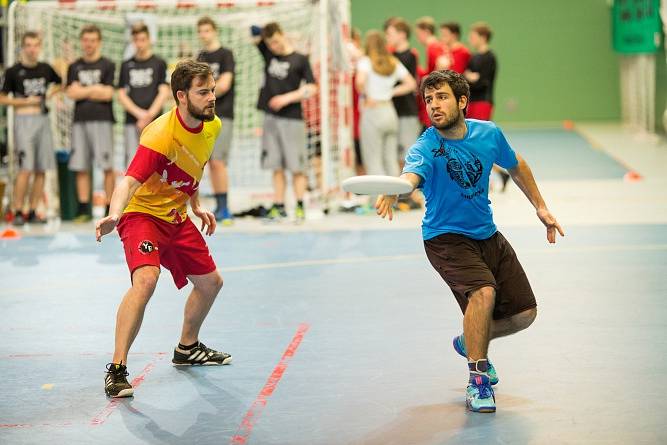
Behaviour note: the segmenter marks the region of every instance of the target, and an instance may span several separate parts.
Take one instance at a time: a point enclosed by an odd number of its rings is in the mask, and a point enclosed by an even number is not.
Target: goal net
[[[337,189],[351,149],[350,113],[351,99],[351,83],[350,68],[345,48],[349,27],[349,0],[276,0],[272,1],[224,0],[143,0],[129,1],[125,0],[71,1],[56,1],[13,2],[9,11],[8,46],[8,65],[14,63],[20,49],[20,39],[25,31],[39,31],[43,37],[42,58],[64,75],[68,64],[80,57],[79,30],[86,24],[95,23],[102,31],[102,55],[116,62],[116,80],[121,63],[133,54],[129,29],[134,22],[143,20],[151,32],[154,53],[165,59],[171,71],[180,58],[196,56],[202,46],[197,37],[197,21],[202,15],[215,19],[221,44],[233,51],[235,59],[235,104],[234,137],[229,161],[230,189],[234,207],[250,205],[251,201],[271,198],[271,173],[260,168],[262,113],[255,108],[263,74],[263,61],[250,36],[250,27],[274,21],[279,23],[297,51],[308,55],[318,84],[318,95],[303,102],[310,159],[310,188],[326,195]],[[62,95],[55,98],[50,105],[56,149],[69,151],[74,103]],[[122,128],[125,114],[118,102],[114,99],[115,131],[115,153],[123,153]],[[122,170],[122,156],[115,156],[117,169]],[[202,182],[203,193],[211,188],[205,178]]]

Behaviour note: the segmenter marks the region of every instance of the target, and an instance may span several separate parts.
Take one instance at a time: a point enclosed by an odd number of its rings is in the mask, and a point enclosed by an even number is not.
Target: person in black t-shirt
[[[494,86],[497,69],[497,62],[494,54],[488,46],[492,36],[492,31],[488,24],[479,22],[472,25],[469,34],[469,42],[475,52],[470,60],[464,75],[470,86],[470,99],[466,113],[467,118],[486,120],[492,120],[494,100]],[[502,191],[504,191],[508,183],[510,176],[505,170],[494,164],[493,169],[500,177],[502,181]]]
[[[214,213],[217,221],[222,221],[223,225],[231,225],[233,220],[227,204],[228,184],[228,173],[227,168],[229,155],[231,148],[233,132],[234,106],[234,75],[235,63],[232,51],[221,46],[218,37],[216,23],[209,17],[201,17],[197,24],[198,36],[204,48],[199,53],[197,60],[208,64],[212,70],[216,85],[215,89],[216,99],[216,115],[222,119],[222,128],[214,147],[213,153],[209,162],[212,186],[216,201],[216,209]]]
[[[133,158],[139,143],[139,137],[144,128],[160,114],[166,101],[170,95],[170,90],[166,80],[166,61],[152,53],[152,46],[148,28],[144,23],[137,23],[131,29],[132,40],[136,53],[131,59],[125,61],[121,66],[118,88],[118,99],[126,111],[126,116],[124,132],[125,140],[125,166],[129,166],[129,161]]]
[[[264,168],[273,170],[274,202],[268,216],[270,220],[278,220],[287,217],[284,205],[286,182],[284,169],[291,171],[293,176],[293,187],[297,203],[295,214],[298,223],[305,219],[303,200],[307,184],[307,178],[305,174],[307,158],[306,131],[302,112],[301,101],[315,94],[317,89],[308,58],[295,51],[277,23],[271,22],[260,29],[256,27],[251,28],[258,48],[265,62],[264,81],[259,94],[257,108],[265,112],[264,117],[262,144],[262,164]]]
[[[45,171],[54,167],[53,142],[45,100],[59,90],[62,80],[49,64],[38,61],[41,50],[41,39],[36,32],[26,32],[21,39],[21,55],[20,62],[7,69],[0,94],[0,104],[14,107],[15,114],[14,123],[14,148],[17,155],[19,171],[15,181],[12,205],[13,212],[12,216],[14,225],[21,225],[26,222],[35,223],[45,223],[45,219],[37,215],[36,210],[44,193]],[[25,215],[23,210],[31,173],[35,173],[29,201],[29,213]],[[48,88],[56,84],[56,88]]]
[[[469,41],[475,52],[470,61],[464,75],[469,83],[471,95],[467,110],[466,117],[483,120],[491,120],[494,100],[493,99],[494,88],[497,66],[495,55],[489,48],[489,44],[492,34],[491,28],[486,24],[480,22],[472,25],[469,34]]]
[[[79,203],[78,214],[74,222],[87,222],[92,219],[90,203],[91,189],[90,171],[94,160],[96,165],[104,171],[104,185],[107,203],[107,214],[115,182],[113,171],[113,135],[112,126],[114,121],[112,107],[115,67],[113,62],[101,55],[102,34],[97,25],[85,25],[80,32],[80,40],[83,56],[70,65],[68,69],[66,94],[69,98],[75,101],[74,120],[72,131],[72,151],[69,161],[69,168],[76,173],[77,194]]]

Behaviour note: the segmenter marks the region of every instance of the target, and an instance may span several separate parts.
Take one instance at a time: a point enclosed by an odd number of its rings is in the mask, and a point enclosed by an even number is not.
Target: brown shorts
[[[512,247],[499,231],[486,240],[475,240],[463,235],[446,233],[424,241],[427,256],[432,265],[450,287],[463,313],[467,306],[469,293],[483,287],[490,286],[496,290],[496,297],[493,315],[494,320],[508,318],[528,309],[536,307],[536,300],[526,275]]]

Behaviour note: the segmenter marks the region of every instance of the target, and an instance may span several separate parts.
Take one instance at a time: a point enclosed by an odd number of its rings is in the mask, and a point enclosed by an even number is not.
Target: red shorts
[[[475,101],[470,103],[469,101],[465,118],[483,120],[491,120],[492,113],[493,109],[493,104],[487,101]]]
[[[117,228],[124,247],[127,263],[131,274],[139,267],[149,265],[159,267],[161,265],[170,271],[176,285],[179,289],[187,285],[187,275],[204,275],[216,270],[216,266],[211,256],[208,248],[201,234],[189,218],[179,224],[172,224],[147,214],[135,212],[122,215]]]

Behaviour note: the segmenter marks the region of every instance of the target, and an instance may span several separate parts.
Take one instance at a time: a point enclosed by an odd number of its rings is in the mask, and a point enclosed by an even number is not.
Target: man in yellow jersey
[[[208,348],[198,338],[200,328],[222,286],[223,282],[203,237],[188,217],[186,205],[189,199],[192,212],[201,219],[201,230],[210,235],[214,233],[216,226],[215,215],[200,206],[198,190],[204,167],[209,159],[221,128],[221,121],[215,114],[215,82],[208,64],[187,60],[179,63],[171,77],[172,92],[177,105],[147,126],[140,137],[139,146],[125,176],[113,193],[108,216],[99,220],[96,225],[96,236],[98,241],[117,226],[131,274],[132,285],[118,308],[113,361],[107,365],[105,380],[105,393],[111,397],[128,397],[134,393],[126,378],[128,374],[126,366],[128,351],[140,328],[146,306],[155,289],[161,265],[170,271],[176,285],[180,289],[190,280],[194,286],[185,306],[185,316],[179,345],[175,349],[172,362],[176,365],[223,365],[231,362],[231,355]]]

